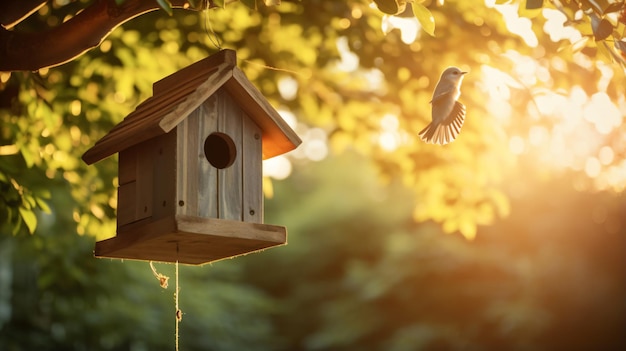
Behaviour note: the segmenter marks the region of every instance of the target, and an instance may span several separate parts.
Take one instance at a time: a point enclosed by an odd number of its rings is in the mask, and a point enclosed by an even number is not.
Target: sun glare
[[[486,6],[495,9],[503,15],[507,28],[510,32],[519,36],[525,41],[526,45],[533,47],[537,47],[538,43],[537,37],[532,29],[532,21],[528,18],[519,16],[519,9],[520,3],[502,4],[496,4],[496,0],[485,0]]]
[[[397,116],[391,114],[387,114],[381,118],[380,122],[381,132],[378,137],[378,143],[382,149],[388,152],[394,151],[400,145],[402,137],[399,130],[400,125]]]
[[[577,43],[583,38],[580,32],[571,26],[564,26],[564,25],[568,19],[562,12],[554,9],[544,8],[542,12],[543,17],[547,20],[545,23],[543,28],[544,32],[548,34],[553,42],[557,42],[561,40],[569,40],[571,44]]]
[[[550,79],[549,74],[538,62],[520,54],[510,52],[505,54],[514,64],[513,72],[508,73],[485,64],[481,69],[482,79],[480,86],[486,93],[487,98],[485,102],[494,119],[503,125],[503,129],[509,130],[508,148],[512,155],[532,154],[540,169],[572,169],[584,173],[598,189],[612,189],[616,191],[623,189],[626,183],[626,162],[615,164],[615,151],[610,147],[605,145],[608,139],[619,134],[618,130],[624,122],[624,102],[613,102],[605,91],[600,90],[590,95],[580,86],[573,86],[567,91],[556,92],[545,88],[536,88],[538,83]],[[512,105],[514,90],[526,90],[532,93],[532,102],[521,111],[515,110]],[[613,74],[604,71],[598,81],[598,88],[606,88],[608,84],[605,80]],[[525,131],[515,131],[516,126],[521,126]],[[542,78],[542,74],[548,74],[547,78]]]
[[[394,29],[399,29],[401,33],[401,40],[403,43],[408,45],[413,43],[419,36],[421,27],[418,20],[414,16],[408,17],[391,16],[385,15],[383,18],[381,26],[383,33],[387,34]]]

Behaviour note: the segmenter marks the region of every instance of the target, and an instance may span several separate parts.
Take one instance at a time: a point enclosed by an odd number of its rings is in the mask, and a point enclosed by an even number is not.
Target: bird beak
[[[469,72],[463,71],[462,70],[461,74],[464,75],[468,73]]]

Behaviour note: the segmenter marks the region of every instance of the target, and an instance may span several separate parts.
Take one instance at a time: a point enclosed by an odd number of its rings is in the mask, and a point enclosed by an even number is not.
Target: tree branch
[[[31,0],[9,1],[5,0],[0,2],[0,25],[7,29],[11,28],[37,10],[43,6],[48,0]]]
[[[108,35],[116,27],[140,15],[160,8],[155,0],[127,0],[120,5],[116,5],[115,0],[97,0],[87,8],[59,26],[53,27],[41,32],[30,33],[15,31],[10,31],[0,27],[0,71],[35,71],[43,68],[55,66],[68,62],[100,44]],[[199,10],[209,7],[210,3],[208,0],[200,1],[199,8],[194,8],[185,0],[171,0],[172,7],[193,10]]]

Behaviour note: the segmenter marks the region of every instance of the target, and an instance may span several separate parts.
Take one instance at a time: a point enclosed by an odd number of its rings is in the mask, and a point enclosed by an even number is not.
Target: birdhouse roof
[[[301,143],[300,139],[256,88],[236,66],[236,55],[234,50],[223,50],[218,53],[195,63],[153,84],[153,96],[146,100],[83,155],[83,159],[88,165],[140,143],[171,131],[214,93],[223,87],[230,93],[234,100],[262,130],[262,155],[264,159],[282,154],[294,149]]]

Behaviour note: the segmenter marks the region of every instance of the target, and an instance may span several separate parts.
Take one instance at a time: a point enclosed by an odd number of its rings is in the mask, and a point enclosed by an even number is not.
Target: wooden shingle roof
[[[135,145],[171,131],[201,104],[223,86],[239,105],[262,130],[263,160],[295,149],[302,141],[263,96],[236,66],[236,55],[234,50],[223,50],[218,53],[195,63],[153,84],[153,96],[138,105],[136,109],[84,154],[82,158],[87,164],[91,164]]]

